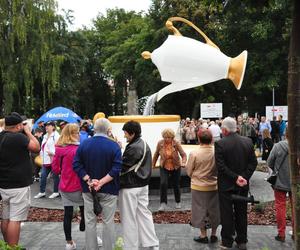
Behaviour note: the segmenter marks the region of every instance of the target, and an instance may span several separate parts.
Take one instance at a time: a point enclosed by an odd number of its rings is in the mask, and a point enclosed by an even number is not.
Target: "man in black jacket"
[[[155,232],[152,214],[148,207],[149,200],[148,197],[148,186],[151,175],[152,165],[152,158],[150,148],[141,138],[141,127],[139,123],[135,121],[129,121],[123,125],[124,136],[128,143],[122,157],[123,162],[120,180],[119,204],[123,235],[124,243],[124,250],[138,250],[140,245],[153,250],[159,250],[159,242]]]
[[[218,171],[218,186],[220,206],[220,211],[222,228],[221,235],[222,238],[221,249],[228,249],[232,247],[233,241],[233,236],[236,235],[235,240],[239,249],[246,249],[247,237],[247,203],[245,202],[237,201],[232,199],[232,194],[248,197],[249,181],[257,165],[257,161],[251,139],[238,135],[236,132],[237,125],[235,119],[228,117],[222,121],[222,129],[223,139],[219,141],[215,142],[215,154],[216,164]]]

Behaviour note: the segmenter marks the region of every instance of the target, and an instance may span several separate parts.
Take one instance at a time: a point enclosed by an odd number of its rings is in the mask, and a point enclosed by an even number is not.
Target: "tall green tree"
[[[115,97],[114,110],[116,114],[123,114],[124,110],[123,104],[127,102],[128,88],[134,89],[138,89],[139,95],[146,94],[143,88],[147,87],[147,83],[148,77],[142,69],[146,63],[141,56],[141,52],[144,50],[151,33],[149,20],[140,13],[136,13],[132,11],[128,12],[122,9],[113,9],[108,11],[106,16],[100,15],[98,17],[95,21],[95,26],[99,41],[102,45],[100,57],[104,71],[114,85],[114,95]]]
[[[59,22],[59,18],[56,14],[56,1],[52,0],[46,0],[42,1],[36,0],[0,0],[1,9],[0,16],[0,90],[0,113],[7,113],[14,109],[29,114],[33,112],[38,105],[45,111],[51,101],[53,90],[57,88],[59,84],[60,65],[63,60],[62,56],[55,53],[54,48],[57,35],[56,28]]]

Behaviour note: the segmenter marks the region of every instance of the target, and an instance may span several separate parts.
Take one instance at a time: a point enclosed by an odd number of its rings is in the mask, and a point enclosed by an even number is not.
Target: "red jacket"
[[[77,145],[69,144],[71,145],[63,146],[56,146],[55,151],[55,155],[53,159],[52,165],[52,169],[55,174],[60,174],[59,190],[63,192],[70,192],[81,191],[81,185],[80,180],[78,176],[73,170],[72,163],[78,147],[78,145]]]

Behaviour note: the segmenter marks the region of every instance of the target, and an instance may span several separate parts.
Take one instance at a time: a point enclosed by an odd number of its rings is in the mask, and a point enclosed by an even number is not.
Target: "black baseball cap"
[[[44,125],[46,126],[51,125],[55,127],[56,125],[54,121],[49,121]]]
[[[23,120],[24,120],[20,114],[16,112],[12,112],[12,113],[6,116],[5,117],[5,126],[13,126],[23,122]]]

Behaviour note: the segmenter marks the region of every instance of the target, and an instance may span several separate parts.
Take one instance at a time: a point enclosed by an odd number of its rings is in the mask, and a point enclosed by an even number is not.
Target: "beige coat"
[[[188,175],[191,179],[191,189],[202,191],[210,191],[217,190],[217,170],[215,164],[214,150],[214,146],[210,145],[200,145],[198,149],[191,152],[189,156],[188,162],[186,166],[186,170]]]
[[[187,158],[186,154],[183,149],[180,143],[174,139],[172,142],[173,149],[173,160],[174,168],[177,169],[186,164]],[[158,142],[155,153],[154,152],[153,158],[152,165],[155,166],[159,156],[160,156],[160,166],[163,167],[164,165],[165,160],[164,153],[164,141],[163,139]],[[179,158],[181,157],[182,159]]]

